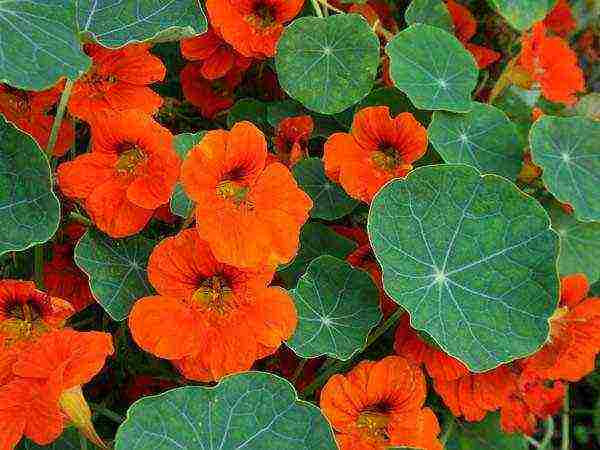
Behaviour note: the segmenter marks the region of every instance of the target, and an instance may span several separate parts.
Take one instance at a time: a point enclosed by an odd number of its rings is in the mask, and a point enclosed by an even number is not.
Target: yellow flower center
[[[243,203],[248,205],[247,197],[249,192],[249,187],[237,182],[229,180],[221,181],[217,186],[217,195],[225,199],[232,200],[237,206]]]
[[[366,411],[361,413],[356,423],[357,427],[362,431],[365,436],[380,442],[387,442],[388,438],[387,431],[387,427],[390,421],[389,415],[383,413],[370,411]]]
[[[231,290],[224,279],[218,276],[214,276],[205,280],[201,285],[194,293],[192,297],[195,306],[199,307],[202,310],[209,310],[220,314],[224,314],[232,308],[231,299]]]
[[[27,339],[32,336],[42,334],[47,328],[42,319],[41,314],[35,306],[29,303],[20,304],[20,303],[11,307],[8,313],[9,318],[0,323],[0,333],[9,336],[9,343]]]
[[[386,171],[392,171],[397,167],[399,162],[397,157],[397,153],[395,149],[391,147],[388,147],[381,150],[374,152],[371,157],[376,167]]]
[[[275,17],[275,12],[273,7],[269,5],[264,2],[259,2],[254,8],[253,12],[248,16],[247,15],[247,20],[252,24],[264,28],[266,28],[272,25],[276,22]]]
[[[146,154],[138,147],[134,145],[127,147],[129,148],[121,153],[115,167],[116,167],[117,171],[126,173],[130,174],[134,173],[137,168],[140,164],[146,160]]]

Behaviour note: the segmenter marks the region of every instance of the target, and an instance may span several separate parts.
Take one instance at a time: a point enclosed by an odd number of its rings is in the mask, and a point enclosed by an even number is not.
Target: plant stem
[[[304,358],[299,363],[291,378],[290,382],[294,385],[295,385],[302,372],[308,361],[308,359]]]
[[[37,288],[41,290],[44,288],[43,277],[44,253],[44,248],[43,244],[34,247],[34,278]]]
[[[76,212],[71,212],[69,215],[70,219],[83,225],[88,226],[92,226],[93,222],[89,219],[81,214]]]
[[[311,0],[311,2],[315,11],[317,17],[324,18],[323,13],[319,3],[318,0]]]
[[[456,425],[456,420],[454,417],[450,417],[450,422],[447,427],[442,436],[440,439],[441,444],[445,447],[446,444],[454,429]]]
[[[543,439],[540,443],[539,449],[545,449],[551,444],[552,438],[554,434],[554,419],[553,417],[549,417],[546,421],[546,428],[545,426],[546,431]]]
[[[80,449],[82,450],[86,450],[88,449],[87,442],[88,442],[86,438],[83,434],[80,433],[79,435],[80,443]]]
[[[562,441],[562,450],[569,450],[570,446],[570,420],[569,413],[570,407],[569,390],[569,386],[567,385],[563,404],[562,423],[561,429]]]
[[[102,415],[114,422],[120,424],[125,421],[125,418],[118,414],[99,404],[90,404],[90,406],[95,413]]]
[[[52,127],[46,151],[47,156],[51,157],[58,138],[60,128],[66,109],[67,105],[74,83],[71,79],[67,79],[59,103],[55,117]]]
[[[324,7],[325,5],[325,10],[329,10],[334,11],[338,13],[344,14],[345,12],[342,10],[337,8],[332,5],[329,4],[327,0],[318,0]]]

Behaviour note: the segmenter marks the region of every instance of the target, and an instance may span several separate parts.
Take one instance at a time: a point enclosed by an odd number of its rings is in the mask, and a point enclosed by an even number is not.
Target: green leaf
[[[55,84],[62,76],[75,79],[88,70],[92,61],[83,53],[77,34],[75,11],[76,7],[75,0],[58,0],[51,2],[44,0],[33,0],[29,1],[0,1],[0,82],[5,82],[14,87],[27,90],[43,90]]]
[[[567,275],[575,273],[585,273],[591,285],[600,279],[600,265],[597,263],[600,259],[600,223],[596,222],[579,222],[570,214],[566,214],[563,210],[558,207],[553,207],[549,210],[552,221],[552,227],[558,234],[560,238],[561,246],[559,261],[559,273],[562,275]]]
[[[595,92],[586,95],[580,98],[574,109],[577,114],[588,117],[592,119],[600,120],[600,93]]]
[[[170,200],[170,208],[172,213],[178,216],[185,218],[189,217],[192,213],[194,209],[194,202],[188,197],[183,188],[182,184],[178,182],[175,187]],[[175,150],[181,159],[184,160],[189,152],[195,145],[199,143],[206,133],[203,131],[195,134],[189,133],[185,133],[175,136],[174,141]]]
[[[447,7],[441,0],[412,0],[405,12],[405,20],[408,25],[420,23],[438,27],[452,33],[454,32],[454,27],[453,22]]]
[[[320,223],[315,222],[311,222],[304,225],[300,234],[300,247],[298,253],[293,261],[278,270],[277,274],[286,284],[289,288],[295,286],[298,279],[306,270],[312,260],[322,255],[329,255],[344,259],[358,247],[356,243],[340,235],[328,227]]]
[[[81,450],[81,446],[80,435],[76,428],[70,427],[65,429],[65,430],[57,440],[48,445],[44,446],[39,445],[26,438],[23,439],[16,448],[16,450]],[[89,450],[96,448],[86,440]]]
[[[416,329],[425,331],[448,353],[462,361],[474,372],[482,372],[537,351],[548,338],[548,320],[556,308],[558,296],[558,275],[556,269],[558,253],[558,236],[551,230],[549,216],[535,199],[524,194],[512,183],[496,175],[482,175],[475,167],[461,165],[438,165],[417,168],[405,178],[388,183],[374,198],[368,221],[368,232],[374,252],[383,270],[383,280],[386,293],[411,313],[411,323]]]
[[[349,197],[340,185],[332,181],[325,173],[323,163],[320,158],[309,158],[300,161],[293,166],[292,171],[294,177],[298,183],[299,187],[307,193],[313,201],[313,207],[310,213],[311,217],[327,220],[334,220],[346,216],[358,205],[359,201]]]
[[[263,131],[268,131],[267,110],[267,104],[252,98],[244,98],[237,101],[229,111],[227,118],[227,124],[228,128],[232,128],[235,123],[242,121],[249,121],[259,127]]]
[[[171,390],[160,395],[143,398],[131,406],[127,414],[127,419],[118,429],[115,442],[115,450],[170,450],[177,449],[270,450],[275,449],[298,450],[314,449],[325,450],[337,450],[331,427],[318,408],[310,403],[299,400],[292,385],[284,379],[269,373],[247,372],[225,377],[214,387],[189,386]]]
[[[516,128],[503,111],[495,107],[473,101],[473,108],[468,114],[456,114],[436,111],[428,130],[430,140],[435,149],[447,163],[462,163],[476,166],[482,173],[493,173],[515,180],[522,166],[523,147]]]
[[[276,57],[276,67],[280,84],[289,95],[310,109],[323,114],[333,114],[341,112],[363,98],[370,92],[376,76],[379,63],[379,40],[363,17],[355,14],[340,14],[325,18],[305,17],[297,19],[286,28],[279,42]]]
[[[75,263],[88,275],[92,294],[113,320],[120,321],[125,320],[137,299],[154,294],[148,281],[146,267],[155,243],[139,235],[134,237],[116,240],[109,237],[95,229],[89,229],[75,247],[74,256]]]
[[[368,334],[379,322],[382,316],[379,306],[379,291],[368,273],[354,268],[348,263],[332,256],[324,255],[311,262],[305,274],[299,279],[297,287],[290,292],[294,300],[298,314],[298,323],[295,333],[286,344],[299,356],[305,358],[312,358],[324,355],[347,361],[356,353],[364,348]]]
[[[411,26],[394,37],[387,45],[386,51],[390,58],[390,74],[396,86],[407,95],[417,108],[432,110],[444,110],[461,113],[469,112],[472,108],[471,93],[475,88],[478,80],[478,70],[474,58],[454,36],[439,28],[421,24]]]
[[[135,41],[141,42],[151,40],[155,41],[176,40],[202,33],[207,30],[207,20],[197,0],[130,0],[126,1],[104,0],[78,0],[78,21],[81,32],[89,34],[102,45],[109,47],[120,47],[130,42]]]
[[[505,433],[501,431],[499,417],[499,413],[489,413],[483,421],[479,422],[461,422],[455,428],[446,445],[445,450],[528,450],[529,446],[521,434],[515,433]]]
[[[49,240],[57,230],[60,220],[60,204],[52,189],[51,171],[48,160],[36,142],[28,135],[22,133],[5,121],[0,114],[0,255],[12,251],[20,251]]]
[[[491,0],[492,4],[498,11],[508,22],[512,26],[521,31],[529,30],[536,22],[542,21],[554,6],[557,0]]]
[[[567,118],[544,116],[533,125],[530,134],[532,161],[543,169],[542,179],[550,192],[561,202],[573,205],[575,217],[582,221],[600,221],[600,145],[600,122],[581,117],[571,117]]]

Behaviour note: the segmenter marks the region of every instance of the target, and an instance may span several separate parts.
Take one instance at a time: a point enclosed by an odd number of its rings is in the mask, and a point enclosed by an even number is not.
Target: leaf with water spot
[[[409,312],[414,327],[427,333],[448,353],[462,361],[474,372],[483,372],[502,364],[534,353],[547,341],[549,331],[548,320],[556,308],[558,297],[558,277],[556,266],[558,255],[558,236],[551,230],[549,216],[535,199],[524,194],[511,182],[496,175],[483,175],[474,167],[462,165],[439,165],[417,168],[405,178],[388,183],[374,198],[368,221],[368,232],[375,255],[382,267],[384,287],[389,296]]]
[[[541,21],[550,11],[555,5],[557,0],[491,0],[492,5],[495,6],[499,13],[515,28],[521,31],[525,31],[532,27],[535,23]]]
[[[129,408],[126,421],[119,427],[115,440],[115,450],[171,450],[175,449],[270,450],[278,449],[293,450],[337,450],[337,445],[330,425],[317,407],[307,402],[299,400],[293,386],[286,380],[270,373],[246,372],[225,377],[214,387],[189,386],[171,390],[159,395],[140,399]]]

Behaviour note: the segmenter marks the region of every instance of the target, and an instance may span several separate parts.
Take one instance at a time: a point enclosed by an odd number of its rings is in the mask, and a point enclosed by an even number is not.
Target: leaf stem
[[[81,214],[77,212],[71,212],[69,215],[70,219],[83,225],[88,226],[93,226],[93,222],[89,219]]]
[[[80,447],[81,450],[86,450],[88,449],[87,442],[88,442],[86,438],[83,434],[80,433],[79,435]]]
[[[447,427],[442,436],[440,439],[441,444],[445,447],[446,444],[454,429],[456,425],[456,420],[455,418],[451,416],[450,418],[450,422]]]
[[[59,131],[63,120],[67,105],[74,83],[73,81],[67,78],[64,89],[61,96],[57,110],[52,127],[46,150],[46,154],[51,157],[58,138]]]
[[[323,18],[324,16],[318,0],[311,0],[312,5],[317,17]]]
[[[543,439],[540,443],[539,449],[545,449],[551,444],[552,438],[554,434],[554,419],[551,415],[546,421],[546,428],[545,426],[546,431]]]
[[[334,6],[329,4],[327,0],[318,0],[324,7],[325,5],[325,10],[330,10],[339,13],[343,14],[346,13],[342,10]]]
[[[104,416],[114,422],[120,424],[125,421],[124,417],[110,410],[104,406],[100,404],[90,404],[90,406],[95,413]]]
[[[43,277],[44,255],[44,248],[43,243],[34,247],[34,278],[37,288],[41,290],[44,289]]]
[[[563,404],[562,423],[561,427],[562,443],[561,450],[569,450],[570,438],[570,416],[569,418],[570,403],[569,386],[567,385]]]
[[[309,359],[303,358],[299,363],[290,380],[294,386],[302,373]]]

